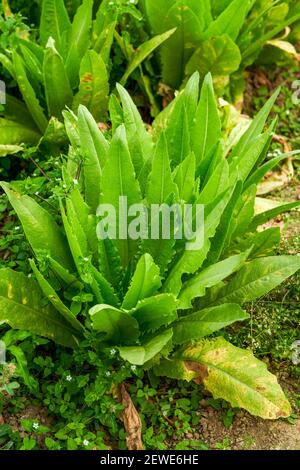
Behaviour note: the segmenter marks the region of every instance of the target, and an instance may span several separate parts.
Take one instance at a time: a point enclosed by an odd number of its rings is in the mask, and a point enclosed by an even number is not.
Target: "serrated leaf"
[[[120,344],[137,340],[139,333],[138,323],[133,317],[128,314],[109,305],[96,305],[89,311],[92,321],[93,329],[100,333],[105,333],[104,340],[112,344]]]
[[[28,79],[24,65],[22,60],[15,50],[14,50],[12,55],[14,68],[15,69],[16,79],[20,90],[27,107],[32,117],[38,128],[43,135],[48,125],[48,121],[41,106],[31,85]]]
[[[208,267],[204,269],[198,274],[184,284],[179,296],[179,309],[187,309],[192,307],[191,300],[204,296],[207,289],[216,285],[240,269],[248,257],[250,250],[249,250],[244,253],[232,256]]]
[[[230,177],[232,183],[236,178],[244,182],[248,177],[258,161],[260,156],[264,150],[267,143],[269,139],[269,133],[264,134],[259,136],[252,141],[248,149],[233,160],[230,165]]]
[[[119,236],[120,230],[127,230],[127,224],[123,222],[122,226],[119,225],[119,220],[123,213],[120,200],[120,197],[127,197],[127,208],[137,204],[141,204],[142,199],[139,185],[135,175],[134,169],[128,147],[125,128],[124,126],[120,126],[114,135],[109,150],[107,162],[103,170],[101,180],[101,196],[100,200],[101,204],[108,204],[112,205],[116,213],[116,231],[117,238],[115,242],[119,250],[122,266],[127,266],[132,259],[136,252],[138,241],[130,239],[127,235]],[[130,217],[128,217],[128,223],[130,223]],[[114,183],[112,186],[112,180]]]
[[[179,200],[187,202],[190,202],[194,194],[195,190],[195,182],[196,162],[194,153],[192,152],[189,156],[184,159],[174,170],[173,175],[174,182],[177,186],[178,190],[172,192],[175,194],[179,193]]]
[[[297,256],[271,256],[264,258],[260,258],[249,262],[239,271],[227,285],[214,289],[206,296],[202,298],[200,304],[206,307],[212,305],[219,305],[223,303],[236,303],[241,304],[255,300],[266,294],[276,287],[300,269],[300,258]]]
[[[234,323],[239,321],[243,321],[249,318],[249,314],[241,309],[239,305],[233,304],[224,304],[220,306],[208,308],[183,317],[172,325],[173,329],[173,340],[174,344],[182,344],[201,339]]]
[[[136,306],[139,301],[144,299],[153,295],[157,292],[161,285],[161,281],[159,268],[154,262],[152,258],[149,254],[144,254],[140,259],[138,263],[129,288],[122,305],[122,308],[126,310],[130,310]]]
[[[152,165],[152,169],[150,175],[146,195],[148,205],[155,204],[162,204],[166,202],[168,197],[172,194],[176,195],[178,191],[177,187],[172,178],[170,165],[170,161],[165,133],[162,132],[156,145]]]
[[[143,365],[152,359],[162,351],[172,338],[173,333],[171,328],[163,333],[149,340],[140,346],[128,347],[120,347],[118,348],[121,358],[129,362],[134,365]]]
[[[36,255],[42,250],[48,253],[53,259],[72,272],[74,271],[74,266],[69,248],[66,240],[61,230],[50,213],[37,204],[33,199],[28,196],[24,196],[10,189],[7,183],[2,182],[1,185],[7,195],[10,202],[17,214],[21,222],[27,238],[32,248]]]
[[[243,350],[235,347],[221,337],[214,341],[203,342],[187,349],[181,356],[185,363],[185,367],[194,372],[194,378],[198,378],[203,382],[206,389],[212,393],[215,399],[221,398],[227,400],[233,407],[244,408],[253,415],[266,419],[277,419],[281,417],[288,417],[291,413],[291,408],[289,403],[278,383],[276,377],[269,372],[264,362],[259,361],[253,356],[252,352]]]
[[[206,160],[212,150],[216,145],[221,137],[221,124],[218,112],[218,110],[213,87],[211,74],[208,74],[205,78],[201,89],[200,98],[196,113],[195,122],[192,133],[192,148],[195,153],[196,159],[196,166],[201,168],[208,167]],[[203,174],[201,170],[199,174]]]
[[[208,180],[204,185],[199,197],[198,202],[200,204],[209,204],[213,202],[219,195],[219,194],[229,187],[229,170],[228,163],[226,159],[222,159],[220,163],[216,167]]]
[[[138,321],[141,332],[155,331],[163,326],[168,326],[177,319],[177,302],[174,296],[170,294],[161,294],[159,295],[153,296],[139,301],[134,309],[129,313]]]
[[[122,122],[125,126],[129,149],[132,159],[137,177],[139,178],[142,170],[147,162],[152,158],[153,145],[151,137],[147,131],[137,108],[129,94],[121,85],[117,84],[117,89],[121,99],[123,111],[122,114]],[[141,189],[144,193],[144,188],[142,185]]]
[[[100,202],[100,182],[103,169],[107,158],[109,146],[108,143],[99,129],[92,115],[84,106],[80,106],[78,116],[78,126],[81,148],[83,159],[84,188],[85,196],[85,201],[94,213],[95,214]]]
[[[248,129],[243,135],[237,144],[233,149],[232,153],[230,157],[230,162],[236,157],[243,155],[249,148],[253,143],[257,137],[257,136],[261,134],[264,128],[266,121],[273,106],[277,99],[280,92],[279,88],[271,97],[266,103],[256,116]]]
[[[182,279],[183,274],[193,274],[200,269],[209,252],[210,246],[210,239],[214,236],[221,219],[221,217],[231,195],[229,191],[222,194],[213,204],[205,207],[204,224],[204,228],[201,223],[199,229],[204,235],[203,245],[200,249],[194,250],[183,250],[178,260],[172,268],[163,286],[164,292],[172,293],[177,296],[181,290],[182,284]],[[199,234],[194,237],[196,239]]]
[[[82,333],[84,329],[83,325],[81,324],[67,307],[61,300],[58,296],[55,290],[40,272],[37,268],[36,264],[33,260],[29,260],[30,265],[33,272],[41,289],[45,296],[57,311],[63,316],[64,320],[70,324],[74,329]]]
[[[191,130],[193,126],[198,102],[199,86],[199,77],[198,72],[192,75],[185,88],[176,98],[170,106],[170,111],[167,116],[165,124],[165,132],[172,168],[178,165],[187,157],[191,154]]]
[[[279,227],[275,227],[268,229],[261,232],[256,232],[252,234],[247,234],[247,239],[239,240],[236,244],[231,246],[230,249],[231,250],[245,251],[247,249],[251,249],[251,252],[249,258],[254,259],[261,256],[266,256],[272,254],[276,248],[280,244],[281,238],[281,232]]]
[[[27,277],[23,274],[7,269],[1,269],[0,274],[0,323],[6,323],[13,328],[17,329],[30,331],[35,334],[48,338],[64,346],[74,348],[78,345],[76,337],[78,333],[72,328],[50,304],[45,306],[41,290],[35,281]]]

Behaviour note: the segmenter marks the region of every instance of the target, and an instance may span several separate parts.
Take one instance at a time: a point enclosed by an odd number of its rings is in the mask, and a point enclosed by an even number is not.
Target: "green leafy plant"
[[[19,33],[12,48],[7,48],[0,55],[0,61],[16,82],[23,101],[8,94],[6,98],[6,104],[0,118],[0,156],[22,150],[21,143],[36,144],[43,135],[47,140],[57,141],[61,128],[62,112],[67,106],[77,112],[78,104],[84,104],[93,114],[97,121],[105,119],[108,102],[111,49],[118,20],[124,11],[124,0],[113,2],[106,0],[102,2],[96,14],[93,13],[94,0],[83,0],[77,10],[71,22],[63,0],[43,0],[40,23],[37,42],[33,37]],[[124,83],[145,58],[174,32],[174,30],[152,38],[133,51],[128,58],[128,66],[123,79]],[[130,11],[127,5],[126,12]]]
[[[89,336],[96,352],[107,348],[135,367],[141,367],[153,374],[203,383],[215,398],[224,398],[234,407],[241,407],[258,416],[268,419],[290,416],[291,408],[276,379],[250,351],[237,348],[216,333],[226,327],[249,318],[241,306],[260,297],[274,288],[300,268],[300,259],[296,256],[270,256],[280,240],[280,229],[257,230],[268,220],[299,205],[299,201],[256,215],[255,202],[257,184],[277,160],[264,162],[275,124],[265,129],[267,117],[277,97],[278,92],[269,100],[234,147],[224,150],[219,117],[210,74],[205,78],[199,98],[199,76],[196,72],[191,78],[186,87],[156,121],[151,132],[147,131],[139,114],[129,95],[123,87],[117,86],[122,105],[113,96],[111,103],[112,139],[106,139],[85,107],[80,106],[78,118],[71,112],[64,113],[66,124],[72,147],[63,168],[63,184],[56,191],[59,201],[60,216],[44,209],[33,198],[16,192],[5,182],[2,186],[19,218],[36,259],[30,261],[35,280],[8,269],[0,270],[0,320],[15,329],[24,329],[48,338],[66,347],[77,348],[82,337]],[[103,239],[97,237],[97,209],[100,204],[111,204],[119,215],[121,195],[128,198],[128,206],[143,203],[147,206],[178,203],[183,208],[186,203],[204,206],[204,239],[202,245],[192,250],[186,250],[185,240],[178,240],[176,220],[170,236],[139,240],[120,236]]]
[[[142,0],[141,5],[152,33],[159,34],[173,27],[177,28],[176,32],[160,49],[161,74],[163,83],[178,90],[190,75],[197,70],[203,79],[208,72],[212,73],[217,90],[221,92],[228,83],[231,75],[231,91],[233,99],[240,99],[243,89],[243,73],[246,67],[253,64],[266,44],[271,44],[275,47],[291,51],[291,45],[285,40],[272,41],[288,26],[299,20],[299,12],[291,5],[286,2],[269,0],[205,0],[201,1],[193,0]]]

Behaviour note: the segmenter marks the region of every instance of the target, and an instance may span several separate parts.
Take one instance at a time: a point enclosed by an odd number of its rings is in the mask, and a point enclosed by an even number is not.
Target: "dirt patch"
[[[37,441],[40,448],[44,448],[44,441],[48,434],[44,434],[40,435],[38,434],[25,432],[21,424],[21,421],[26,419],[35,421],[41,425],[46,426],[50,428],[54,421],[48,416],[47,411],[43,408],[39,406],[33,405],[29,405],[23,410],[16,414],[10,414],[8,410],[4,411],[2,415],[0,415],[0,424],[8,424],[14,432],[19,432],[21,437],[31,436],[35,437]]]
[[[240,411],[234,416],[232,426],[227,430],[223,423],[222,413],[208,406],[206,409],[200,412],[201,416],[201,422],[200,427],[195,436],[186,436],[201,439],[212,449],[216,448],[226,440],[228,448],[235,450],[300,450],[300,419],[293,425],[285,421],[265,421],[261,419],[253,417],[244,411]]]

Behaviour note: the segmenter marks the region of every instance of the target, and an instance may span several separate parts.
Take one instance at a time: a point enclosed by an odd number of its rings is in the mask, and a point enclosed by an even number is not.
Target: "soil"
[[[196,435],[186,437],[199,438],[206,443],[210,449],[218,448],[218,445],[224,441],[224,439],[228,439],[228,448],[232,450],[300,450],[300,420],[297,420],[294,425],[284,421],[265,421],[261,419],[253,417],[243,411],[239,411],[234,417],[232,426],[227,430],[224,426],[221,413],[209,407],[205,411],[201,411],[201,426]]]

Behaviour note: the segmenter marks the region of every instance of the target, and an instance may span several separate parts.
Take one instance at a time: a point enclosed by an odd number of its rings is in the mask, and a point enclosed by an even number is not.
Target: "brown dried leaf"
[[[139,450],[143,450],[143,446],[141,434],[142,432],[142,425],[141,420],[138,413],[124,384],[119,387],[119,394],[120,400],[124,408],[122,418],[127,435],[126,441],[128,450],[132,450],[135,451]]]

